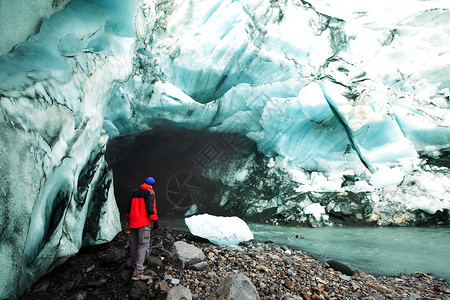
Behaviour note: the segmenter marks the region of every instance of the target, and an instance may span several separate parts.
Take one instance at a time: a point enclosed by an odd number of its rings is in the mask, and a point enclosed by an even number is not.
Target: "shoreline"
[[[242,243],[238,246],[217,246],[201,238],[196,237],[189,233],[166,227],[152,232],[152,249],[146,272],[152,278],[145,284],[130,280],[132,271],[129,267],[128,243],[126,234],[123,230],[109,243],[101,245],[83,247],[77,255],[68,259],[65,263],[44,276],[22,295],[19,299],[42,299],[50,297],[54,299],[165,299],[169,289],[178,285],[182,285],[190,289],[194,299],[204,299],[213,293],[225,277],[232,274],[242,273],[249,278],[259,294],[260,299],[434,299],[450,299],[450,284],[448,280],[419,272],[394,276],[375,276],[359,271],[350,276],[330,268],[326,263],[301,250],[296,250],[278,244],[258,242],[254,240]],[[209,267],[201,272],[189,269],[179,270],[171,262],[171,246],[176,241],[184,241],[201,249],[205,255]]]

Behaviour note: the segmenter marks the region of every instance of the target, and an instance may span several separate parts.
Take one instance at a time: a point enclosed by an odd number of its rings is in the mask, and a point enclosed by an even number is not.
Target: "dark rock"
[[[75,283],[74,281],[70,281],[63,283],[60,288],[62,290],[70,290],[74,287]]]
[[[82,292],[79,292],[72,297],[71,299],[76,300],[82,300],[86,299],[87,295],[88,294],[84,291],[80,291]]]
[[[105,284],[108,280],[106,278],[102,278],[100,279],[89,283],[88,286],[96,287],[97,288]]]
[[[192,300],[192,296],[191,292],[188,288],[181,285],[177,285],[179,286],[174,287],[168,291],[166,300]]]
[[[159,268],[163,266],[164,265],[162,260],[158,257],[154,256],[147,256],[145,260],[147,265],[151,268]]]
[[[127,269],[129,270],[124,270],[121,274],[121,278],[125,281],[130,280],[132,276],[133,270],[131,270]]]
[[[49,282],[46,282],[42,283],[35,287],[33,291],[36,292],[41,292],[46,291],[48,287],[50,284]]]
[[[124,266],[127,268],[133,269],[131,268],[133,268],[132,265],[131,258],[128,258],[125,262]]]
[[[130,299],[139,299],[145,296],[147,292],[147,286],[145,282],[143,281],[133,281],[129,295]]]
[[[345,264],[332,260],[330,260],[325,263],[329,264],[327,265],[337,271],[339,271],[342,273],[346,275],[351,276],[353,275],[353,271],[347,266]]]
[[[117,248],[113,248],[109,250],[105,258],[105,262],[110,263],[116,262],[120,262],[124,259],[126,258],[126,253],[125,249]]]
[[[167,240],[173,243],[174,241],[175,243],[175,240],[172,234],[171,233],[167,233],[165,236],[166,240]]]

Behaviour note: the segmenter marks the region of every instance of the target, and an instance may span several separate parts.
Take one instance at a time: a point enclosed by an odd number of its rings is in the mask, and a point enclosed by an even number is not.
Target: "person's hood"
[[[143,183],[140,187],[140,189],[148,189],[153,190],[152,186],[146,183]]]

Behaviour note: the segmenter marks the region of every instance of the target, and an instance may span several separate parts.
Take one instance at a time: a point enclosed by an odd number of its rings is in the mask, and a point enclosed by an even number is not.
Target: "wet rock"
[[[350,276],[354,275],[353,274],[353,272],[349,267],[342,263],[338,262],[334,260],[330,260],[326,262],[328,265],[328,266],[337,271],[339,271],[343,274]]]
[[[193,300],[191,291],[187,288],[181,285],[178,285],[178,286],[171,288],[167,294],[167,296],[166,300]]]
[[[256,289],[248,277],[246,277],[242,272],[237,274],[228,276],[221,281],[219,286],[214,293],[207,298],[209,300],[234,299],[247,300],[260,299],[258,293]]]
[[[175,262],[174,263],[176,267],[182,270],[189,267],[194,264],[198,263],[205,260],[205,256],[202,250],[193,245],[187,243],[183,241],[178,241],[173,244],[172,251],[174,255]]]

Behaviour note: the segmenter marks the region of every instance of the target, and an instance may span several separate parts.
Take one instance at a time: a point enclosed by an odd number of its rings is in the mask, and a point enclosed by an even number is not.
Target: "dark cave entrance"
[[[256,151],[256,144],[242,135],[234,133],[213,133],[179,128],[167,125],[156,127],[140,134],[117,137],[108,142],[106,153],[106,157],[108,164],[112,169],[114,177],[114,190],[122,221],[124,221],[123,211],[132,191],[140,186],[148,176],[154,177],[156,181],[153,187],[156,192],[158,213],[159,216],[182,216],[195,204],[200,212],[214,213],[218,207],[212,201],[219,190],[217,182],[213,182],[203,176],[203,171],[214,164],[223,164],[229,162],[234,156]]]

